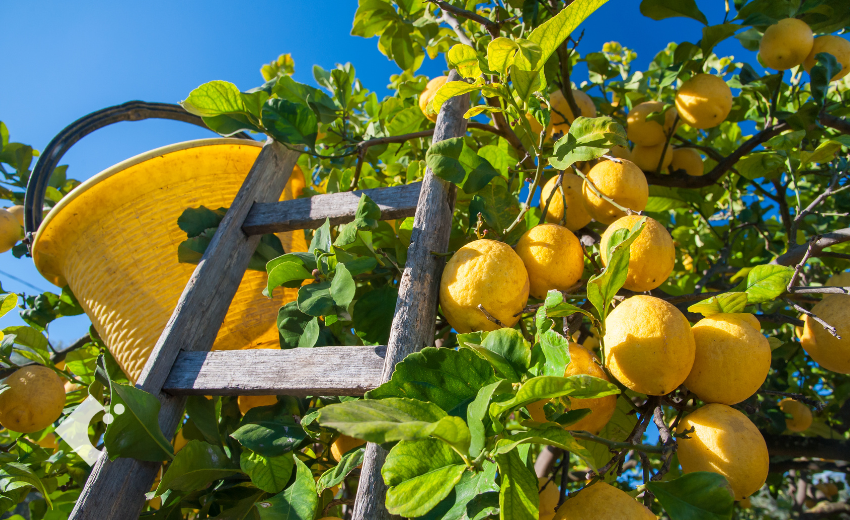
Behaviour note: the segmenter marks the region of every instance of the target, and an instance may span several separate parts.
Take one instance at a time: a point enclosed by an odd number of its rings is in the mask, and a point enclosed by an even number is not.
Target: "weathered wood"
[[[385,346],[342,346],[308,349],[291,349],[285,350],[261,349],[234,351],[180,352],[163,387],[163,392],[175,395],[284,395],[299,396],[332,395],[361,396],[366,392],[380,385],[386,350]]]
[[[422,183],[413,183],[408,185],[344,192],[278,202],[255,204],[249,213],[242,228],[246,234],[251,235],[306,229],[314,229],[320,227],[328,217],[331,225],[337,225],[353,221],[362,194],[366,194],[381,208],[381,220],[390,220],[409,217],[415,214]]]
[[[181,348],[190,351],[209,351],[260,238],[256,236],[248,237],[242,231],[242,225],[253,203],[278,200],[300,153],[269,140],[259,155],[181,296],[173,313],[142,371],[136,386],[159,397],[162,404],[159,419],[161,431],[170,439],[183,415],[186,396],[170,396],[160,391]],[[95,465],[70,516],[70,520],[104,520],[137,518],[144,504],[144,494],[150,489],[160,464],[120,458],[111,463],[104,452]]]
[[[391,329],[381,382],[389,381],[396,364],[409,354],[434,344],[435,322],[440,279],[445,258],[432,255],[431,252],[446,252],[448,247],[456,190],[455,186],[437,177],[428,169],[423,180],[413,226],[407,261],[400,284],[397,305]],[[387,452],[378,445],[370,443],[367,447],[352,518],[356,520],[382,520],[392,518],[384,506],[387,489],[380,474]],[[463,116],[469,107],[469,95],[463,95],[451,99],[444,103],[437,119],[433,142],[463,136],[467,128],[467,121]],[[460,80],[456,70],[449,74],[449,81]]]

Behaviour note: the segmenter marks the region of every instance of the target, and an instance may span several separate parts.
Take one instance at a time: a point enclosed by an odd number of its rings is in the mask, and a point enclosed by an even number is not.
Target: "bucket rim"
[[[77,186],[57,203],[49,212],[40,225],[33,239],[32,250],[33,261],[38,269],[38,264],[36,260],[39,240],[59,213],[88,191],[101,182],[127,169],[152,159],[176,152],[201,147],[221,145],[243,145],[261,148],[265,144],[261,141],[255,141],[244,139],[220,137],[216,138],[207,138],[185,141],[164,146],[147,151],[120,162],[99,172]]]

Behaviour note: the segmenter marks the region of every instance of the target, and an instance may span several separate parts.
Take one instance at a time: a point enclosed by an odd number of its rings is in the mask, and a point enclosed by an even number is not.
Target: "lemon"
[[[0,253],[8,251],[19,241],[23,238],[23,229],[16,216],[12,213],[5,209],[0,209]]]
[[[745,498],[745,499],[738,501],[737,504],[740,508],[745,509],[751,508],[752,506],[751,502],[749,498]]]
[[[603,340],[606,363],[612,375],[631,390],[648,395],[666,395],[684,382],[694,364],[695,344],[690,325],[682,313],[673,305],[663,300],[651,296],[637,295],[626,299],[609,314],[605,322],[606,329]]]
[[[803,315],[804,325],[803,334],[800,339],[803,347],[813,360],[827,370],[844,374],[850,374],[850,295],[831,295],[812,307],[812,312],[827,323],[836,328],[841,339],[832,336],[829,332],[807,315]]]
[[[38,445],[46,450],[51,451],[55,450],[58,445],[56,439],[55,433],[49,433],[39,440],[37,442]]]
[[[708,404],[685,416],[678,426],[677,431],[680,435],[686,430],[694,429],[694,433],[688,433],[686,438],[679,437],[677,452],[684,473],[707,471],[718,473],[726,477],[736,500],[743,500],[760,489],[767,478],[769,462],[767,446],[759,430],[743,413],[723,404]]]
[[[652,512],[623,491],[604,482],[599,481],[585,488],[564,503],[558,510],[554,520],[657,520]]]
[[[238,396],[237,402],[240,412],[244,415],[251,409],[257,407],[275,405],[278,401],[276,395],[253,395],[249,396]]]
[[[810,52],[803,63],[805,70],[809,73],[816,63],[816,54],[825,52],[833,55],[843,68],[833,76],[830,81],[838,80],[846,76],[850,71],[850,41],[838,36],[829,35],[825,35],[814,39],[814,43]]]
[[[570,125],[576,118],[561,90],[557,90],[550,95],[550,103],[552,110],[550,116],[550,123],[548,130],[550,137],[554,140],[558,137],[557,134],[565,134],[569,131]],[[596,117],[597,112],[591,97],[581,90],[572,89],[572,93],[577,106],[580,112],[579,116],[590,117]]]
[[[587,179],[583,184],[582,191],[587,212],[596,220],[604,224],[609,224],[626,214],[610,203],[597,195],[595,190],[589,185],[589,180],[603,194],[612,199],[619,204],[634,211],[641,211],[645,208],[648,201],[648,186],[645,175],[634,162],[627,160],[614,161],[610,160],[603,160],[594,166],[587,175]]]
[[[65,393],[62,381],[58,375],[50,369],[39,365],[33,365],[18,369],[9,376],[4,382],[9,388],[0,393],[0,425],[12,431],[23,433],[29,433],[44,429],[60,417],[65,403]]]
[[[756,317],[749,313],[731,314],[723,313],[706,317],[692,327],[696,348],[696,353],[693,367],[685,382],[685,386],[705,402],[732,405],[745,400],[754,394],[764,382],[770,369],[771,351],[768,341],[760,332],[760,325]]]
[[[680,118],[694,128],[703,129],[713,128],[723,122],[731,111],[733,100],[731,89],[721,78],[707,74],[698,74],[682,84],[676,96],[675,102]]]
[[[664,107],[664,103],[653,101],[648,101],[635,106],[628,114],[627,122],[628,126],[627,131],[628,138],[636,145],[649,147],[664,144],[667,140],[667,136],[673,132],[673,125],[678,114],[675,108],[668,109],[664,116],[664,126],[655,121],[647,121],[646,117],[654,112],[661,112]]]
[[[831,287],[850,287],[850,272],[842,272],[834,275],[830,277],[824,285]],[[830,298],[834,296],[838,296],[840,297],[845,295],[823,294],[823,302]]]
[[[447,76],[441,76],[432,79],[428,82],[425,89],[420,95],[418,102],[420,109],[427,119],[433,122],[436,122],[437,116],[429,107],[430,102],[432,101],[437,91],[447,82],[448,78]]]
[[[636,145],[632,151],[632,160],[643,172],[666,172],[672,161],[672,147],[665,143],[653,146],[646,146]],[[663,150],[663,161],[662,163],[662,152]]]
[[[341,460],[343,455],[352,450],[367,443],[365,440],[359,439],[353,437],[342,435],[334,441],[331,447],[331,456],[338,462]]]
[[[176,435],[173,441],[174,452],[175,454],[180,451],[184,447],[185,447],[188,442],[188,440],[184,437],[182,428]]]
[[[523,234],[516,246],[516,252],[525,266],[530,286],[529,293],[536,298],[544,299],[549,290],[554,289],[565,291],[577,283],[581,278],[584,267],[584,258],[583,249],[577,237],[567,228],[554,224],[545,224],[534,227]]]
[[[759,58],[767,67],[781,71],[790,69],[802,63],[812,50],[814,40],[812,30],[804,21],[793,18],[786,18],[767,28],[764,33],[759,45]]]
[[[617,158],[621,159],[632,160],[632,154],[630,149],[624,146],[620,145],[614,145],[609,151],[607,155]]]
[[[704,163],[700,154],[696,149],[690,148],[676,148],[672,150],[672,159],[668,169],[671,171],[683,170],[687,175],[694,176],[702,176],[704,173]]]
[[[785,419],[787,429],[794,432],[802,432],[808,429],[811,425],[813,421],[812,412],[804,403],[788,398],[781,400],[779,406],[782,411],[792,417]]]
[[[553,480],[551,483],[547,477],[538,477],[539,499],[539,520],[551,520],[554,518],[560,497],[560,492],[558,486]]]
[[[439,297],[442,313],[457,332],[464,333],[480,330],[495,330],[501,327],[488,319],[477,306],[481,305],[492,316],[499,320],[506,327],[512,327],[519,319],[519,315],[527,302],[529,291],[529,278],[522,260],[506,243],[482,239],[470,243],[459,249],[446,264],[442,274]]]
[[[642,218],[646,218],[644,229],[631,245],[629,249],[630,255],[627,278],[624,287],[629,290],[640,292],[647,291],[658,287],[665,282],[672,272],[675,265],[675,249],[672,238],[663,225],[649,217],[643,217],[636,215],[631,215],[620,218],[609,226],[603,234],[601,240],[601,254],[603,265],[607,266],[608,250],[608,242],[612,234],[619,229],[630,229]]]
[[[24,228],[24,207],[21,205],[16,205],[6,209],[7,211],[14,215],[20,226]]]
[[[562,402],[568,405],[567,410],[590,409],[591,413],[574,423],[564,428],[568,430],[583,430],[596,434],[606,425],[613,415],[616,408],[617,395],[611,395],[599,398],[591,399],[562,398]],[[576,375],[590,375],[610,382],[609,378],[602,368],[598,365],[595,357],[592,352],[577,344],[571,343],[569,347],[570,361],[566,368],[564,378]]]
[[[560,223],[564,215],[564,200],[566,200],[566,227],[573,232],[587,225],[592,219],[585,208],[582,195],[582,185],[583,181],[571,168],[564,172],[562,183],[563,191],[563,198],[559,190],[555,191],[546,214],[546,221],[555,224]],[[542,211],[554,188],[558,176],[556,175],[545,184],[542,189],[540,206]]]

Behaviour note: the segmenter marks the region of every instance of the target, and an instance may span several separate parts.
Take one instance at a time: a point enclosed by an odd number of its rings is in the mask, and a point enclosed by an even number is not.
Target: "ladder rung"
[[[322,195],[318,195],[308,198],[269,203],[255,203],[244,222],[242,229],[247,235],[253,235],[305,229],[314,229],[320,227],[328,217],[333,226],[353,221],[362,194],[366,194],[381,208],[381,220],[389,220],[414,216],[422,183],[418,182],[412,184]]]
[[[380,385],[386,350],[386,346],[339,346],[280,350],[276,349],[259,349],[203,352],[197,351],[181,351],[163,387],[163,391],[175,395],[265,395],[276,394],[297,396],[330,395],[359,396]]]

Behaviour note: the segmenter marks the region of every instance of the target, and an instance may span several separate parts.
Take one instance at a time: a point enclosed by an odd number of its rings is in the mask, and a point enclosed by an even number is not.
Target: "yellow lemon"
[[[253,395],[249,396],[238,396],[237,402],[240,412],[244,415],[251,409],[257,407],[275,405],[278,401],[276,395]]]
[[[447,82],[448,78],[447,76],[441,76],[431,79],[427,84],[425,90],[421,93],[418,101],[419,107],[423,114],[431,121],[436,122],[437,114],[428,108],[429,104],[434,97],[437,91]]]
[[[60,417],[65,403],[65,393],[62,381],[58,375],[50,369],[39,365],[33,365],[18,369],[3,382],[10,387],[0,394],[0,425],[15,432],[28,433],[44,429]]]
[[[550,95],[550,104],[552,108],[548,133],[553,140],[557,138],[557,134],[565,134],[569,131],[570,125],[576,118],[561,90],[557,90]],[[581,90],[572,89],[573,96],[581,116],[588,117],[596,117],[597,112],[591,97]]]
[[[603,340],[606,363],[612,375],[631,390],[648,395],[666,395],[684,382],[693,365],[695,356],[695,344],[690,325],[684,315],[673,305],[663,300],[651,296],[637,295],[626,299],[609,314],[605,322],[606,328]]]
[[[544,299],[549,290],[554,289],[563,291],[568,289],[581,279],[584,267],[584,256],[581,244],[576,236],[567,228],[554,224],[545,224],[534,227],[523,234],[516,246],[516,251],[525,266],[530,286],[529,293],[536,298]]]
[[[671,146],[666,143],[653,146],[646,146],[636,145],[632,151],[632,160],[643,172],[666,172],[672,161],[673,155]]]
[[[850,272],[842,272],[834,275],[830,277],[824,285],[832,287],[850,287]],[[824,301],[836,295],[827,294],[823,294],[823,299]],[[839,297],[844,295],[837,295]]]
[[[641,211],[645,208],[648,201],[648,186],[645,175],[634,162],[627,160],[614,161],[610,160],[603,160],[594,166],[587,175],[587,180],[583,183],[582,192],[587,212],[596,220],[604,224],[609,224],[626,214],[596,194],[597,190],[621,205],[634,211]],[[589,182],[595,186],[595,190],[590,186]]]
[[[655,515],[648,509],[623,491],[604,482],[600,481],[585,488],[564,503],[558,510],[554,520],[656,520]]]
[[[539,135],[543,130],[543,126],[534,116],[530,114],[526,114],[526,118],[532,131],[533,135],[531,136],[536,146],[539,141]]]
[[[582,195],[582,185],[583,181],[571,168],[564,172],[562,183],[563,191],[563,198],[559,190],[555,191],[546,214],[546,221],[552,223],[559,224],[564,216],[564,198],[566,202],[566,227],[573,232],[587,225],[592,219],[585,208]],[[558,176],[556,175],[545,184],[542,189],[540,206],[542,211],[553,190]]]
[[[331,455],[338,463],[344,454],[362,445],[366,444],[366,440],[359,439],[343,435],[334,441],[331,447]]]
[[[553,481],[551,483],[547,477],[538,477],[539,499],[539,520],[553,520],[560,496],[558,485]]]
[[[737,504],[740,508],[745,509],[751,508],[752,504],[749,498],[745,498],[745,499],[738,501]]]
[[[629,112],[627,120],[628,127],[627,132],[628,138],[637,145],[649,147],[664,144],[667,140],[667,136],[673,132],[673,127],[678,111],[674,108],[670,108],[664,115],[664,126],[654,121],[647,121],[646,117],[654,112],[661,112],[664,107],[664,103],[653,101],[647,101],[636,106]]]
[[[627,147],[620,145],[614,145],[609,151],[607,155],[617,158],[621,159],[632,160],[632,155],[631,151]]]
[[[793,18],[786,18],[767,28],[759,44],[759,58],[767,67],[777,70],[787,70],[801,64],[809,54],[812,49],[814,40],[812,31],[808,25],[801,20]]]
[[[790,431],[797,432],[802,432],[808,429],[811,425],[813,421],[812,412],[804,403],[788,398],[781,400],[779,406],[782,412],[791,415],[791,418],[785,418],[786,426]]]
[[[630,229],[642,218],[646,218],[644,229],[629,248],[630,254],[627,277],[624,287],[629,290],[640,292],[647,291],[658,287],[665,282],[672,272],[675,265],[675,249],[672,238],[666,229],[657,221],[649,217],[642,217],[638,215],[631,215],[620,218],[609,226],[603,234],[601,240],[601,254],[603,265],[607,266],[608,250],[608,242],[612,234],[619,229]]]
[[[810,52],[803,63],[805,70],[809,73],[816,63],[816,55],[819,53],[827,53],[833,55],[843,68],[833,76],[830,81],[838,80],[846,76],[850,71],[850,41],[842,37],[831,35],[825,35],[814,39],[814,43]]]
[[[672,159],[668,169],[671,171],[683,170],[687,175],[694,176],[702,176],[704,173],[704,163],[700,154],[696,149],[690,148],[676,148],[672,150]]]
[[[24,206],[20,205],[16,205],[6,209],[8,212],[14,215],[20,226],[23,227],[24,225]]]
[[[459,249],[447,263],[442,274],[439,297],[442,313],[457,332],[464,333],[480,330],[497,330],[500,326],[488,319],[478,307],[480,305],[492,316],[499,320],[508,328],[517,323],[520,313],[527,303],[529,291],[529,278],[522,260],[511,247],[502,242],[482,239],[470,243]]]
[[[16,216],[5,209],[0,209],[0,253],[8,251],[19,241],[23,238],[23,229]]]
[[[763,384],[769,371],[771,360],[771,350],[768,341],[760,332],[760,324],[753,314],[746,313],[732,314],[723,313],[707,317],[699,321],[692,329],[696,346],[696,353],[693,367],[685,382],[685,386],[705,402],[731,405],[741,402],[753,395]]]
[[[188,440],[184,437],[183,432],[182,428],[176,435],[173,441],[174,453],[178,452],[184,447],[185,447],[188,442]]]
[[[713,128],[723,122],[731,111],[733,100],[731,89],[721,78],[707,74],[698,74],[682,84],[676,96],[675,102],[681,119],[694,128],[703,129]]]
[[[56,449],[57,445],[56,437],[54,433],[49,433],[36,442],[41,447],[49,451]]]
[[[834,337],[825,329],[807,315],[803,315],[804,329],[801,338],[801,345],[816,363],[828,370],[844,374],[850,374],[850,295],[831,295],[812,307],[812,312],[827,323],[836,328],[841,339]]]
[[[767,446],[759,430],[743,413],[723,404],[708,404],[687,415],[679,424],[677,430],[680,435],[686,430],[694,429],[694,433],[688,433],[688,438],[679,438],[677,452],[684,473],[707,471],[718,473],[726,477],[736,500],[742,500],[759,490],[767,478],[769,462]]]

